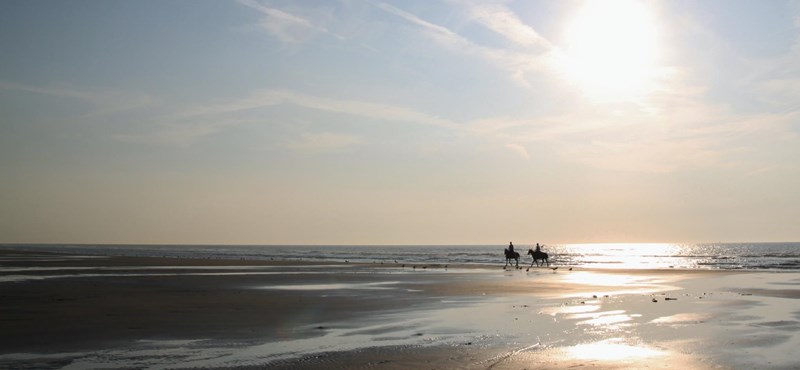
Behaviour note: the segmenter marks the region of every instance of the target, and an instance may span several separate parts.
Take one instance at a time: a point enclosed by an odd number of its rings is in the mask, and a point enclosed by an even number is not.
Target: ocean
[[[145,245],[1,244],[0,248],[7,249],[89,255],[164,257],[215,259],[293,260],[325,262],[433,264],[501,265],[505,263],[503,252],[506,245],[466,245],[354,246],[339,245],[323,246],[287,246],[271,245],[267,246],[217,245]],[[695,244],[647,243],[561,244],[547,244],[542,250],[548,253],[551,266],[562,266],[592,268],[615,268],[662,269],[666,268],[695,269],[800,270],[800,243],[699,243]],[[531,264],[531,257],[525,254],[532,245],[515,245],[515,250],[521,254],[520,265]]]

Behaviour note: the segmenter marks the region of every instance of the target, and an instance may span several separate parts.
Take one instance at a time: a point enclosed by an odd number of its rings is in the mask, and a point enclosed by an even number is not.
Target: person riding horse
[[[518,253],[514,251],[514,247],[512,242],[510,242],[508,248],[505,249],[504,252],[506,259],[506,266],[508,266],[511,260],[515,260],[516,264],[516,267],[519,268],[519,253]]]
[[[531,256],[533,260],[531,266],[535,264],[540,267],[539,260],[543,261],[540,263],[545,264],[545,262],[549,268],[549,262],[547,253],[541,251],[541,247],[538,242],[534,250],[529,249],[527,254]]]

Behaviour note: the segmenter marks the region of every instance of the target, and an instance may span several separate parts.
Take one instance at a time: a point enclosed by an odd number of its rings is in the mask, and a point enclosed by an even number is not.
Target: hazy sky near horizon
[[[4,0],[0,10],[0,242],[340,244],[424,244],[570,242],[797,241],[800,237],[800,5],[797,1],[472,1],[468,0],[340,1],[70,1]]]

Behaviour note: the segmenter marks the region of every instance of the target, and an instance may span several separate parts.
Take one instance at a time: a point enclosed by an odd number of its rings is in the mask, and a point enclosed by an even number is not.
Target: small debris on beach
[[[668,297],[664,299],[667,301],[673,300],[677,300],[677,298],[674,298]]]
[[[659,301],[655,298],[653,298],[652,301],[654,303],[655,303]]]

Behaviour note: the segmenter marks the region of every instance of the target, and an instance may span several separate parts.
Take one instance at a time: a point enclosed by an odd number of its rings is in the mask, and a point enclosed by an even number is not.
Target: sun
[[[606,1],[586,1],[584,5],[578,9],[571,20],[566,24],[563,68],[567,78],[578,86],[590,97],[602,100],[625,100],[634,99],[651,88],[656,75],[659,52],[658,32],[653,11],[640,1],[632,0],[610,0]]]

